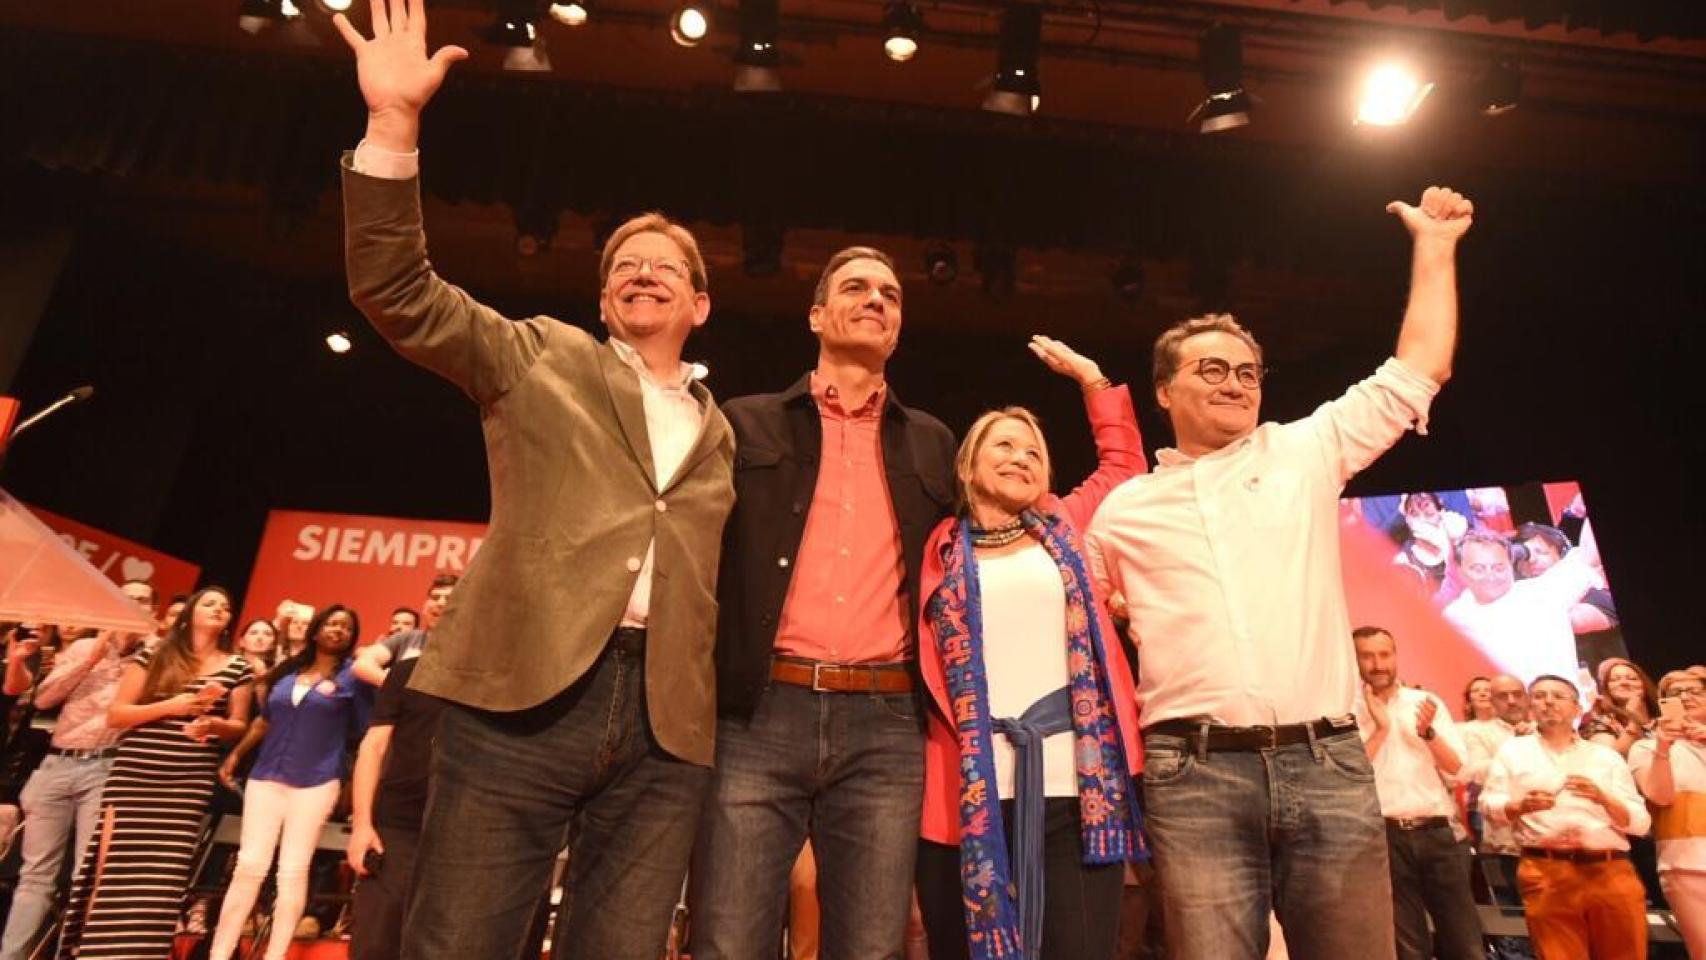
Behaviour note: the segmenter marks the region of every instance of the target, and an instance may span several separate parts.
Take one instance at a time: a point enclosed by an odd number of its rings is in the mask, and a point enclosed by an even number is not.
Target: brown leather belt
[[[1239,727],[1218,725],[1191,718],[1181,718],[1163,721],[1143,727],[1144,735],[1156,734],[1184,738],[1192,750],[1198,749],[1199,743],[1205,740],[1207,751],[1260,751],[1324,739],[1358,729],[1353,718],[1323,718],[1311,722],[1272,726]]]
[[[1561,848],[1523,847],[1521,853],[1524,858],[1547,859],[1579,863],[1598,863],[1629,858],[1629,851],[1617,850],[1593,850],[1582,848]]]
[[[776,657],[773,661],[771,676],[775,681],[808,688],[815,692],[842,693],[872,693],[893,694],[910,692],[915,688],[909,663],[862,664],[845,664]]]

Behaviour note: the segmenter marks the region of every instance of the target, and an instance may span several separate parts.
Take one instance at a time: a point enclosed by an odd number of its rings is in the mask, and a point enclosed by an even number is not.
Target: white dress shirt
[[[1573,551],[1538,577],[1516,580],[1507,592],[1491,603],[1480,603],[1467,588],[1444,609],[1444,617],[1499,666],[1500,671],[1516,676],[1527,684],[1543,673],[1574,681],[1579,673],[1575,637],[1569,615],[1571,609],[1597,581],[1597,573]]]
[[[1382,815],[1389,818],[1442,817],[1455,818],[1456,806],[1433,758],[1429,744],[1416,733],[1416,719],[1423,702],[1431,699],[1437,707],[1432,726],[1436,737],[1450,747],[1460,759],[1465,755],[1465,748],[1457,727],[1444,704],[1427,691],[1400,687],[1386,704],[1388,717],[1387,733],[1378,751],[1371,756]],[[1356,712],[1360,735],[1366,743],[1377,730],[1366,704],[1360,701]]]
[[[1537,735],[1517,736],[1503,746],[1493,760],[1480,801],[1483,813],[1489,821],[1512,824],[1518,845],[1593,850],[1629,850],[1628,835],[1646,835],[1652,819],[1622,756],[1611,748],[1576,738],[1563,750],[1553,750]],[[1604,808],[1593,800],[1562,789],[1567,776],[1584,775],[1624,806],[1630,816],[1627,828],[1617,828]],[[1555,805],[1550,809],[1524,814],[1514,820],[1506,816],[1505,806],[1536,790],[1555,792]]]
[[[1462,723],[1458,728],[1465,747],[1464,763],[1456,779],[1460,782],[1484,787],[1493,758],[1504,745],[1517,735],[1514,727],[1499,717],[1488,720],[1475,720]],[[1488,853],[1517,854],[1518,849],[1510,824],[1496,822],[1483,818],[1481,848]]]
[[[649,443],[656,475],[653,479],[658,490],[667,486],[702,433],[707,413],[688,389],[693,375],[693,366],[682,362],[676,383],[663,383],[653,376],[638,353],[629,345],[613,337],[606,341],[620,359],[636,373],[639,381]],[[419,152],[399,153],[378,148],[363,141],[354,152],[351,165],[357,173],[384,179],[409,179],[419,172]],[[620,625],[644,628],[647,623],[654,565],[655,544],[649,544]]]
[[[1195,460],[1171,448],[1158,451],[1158,469],[1123,483],[1106,498],[1088,529],[1087,542],[1095,575],[1126,598],[1134,640],[1140,645],[1139,692],[1145,723],[1202,715],[1232,725],[1293,723],[1351,714],[1359,682],[1342,583],[1339,546],[1339,496],[1346,482],[1396,442],[1412,426],[1424,433],[1427,411],[1439,385],[1389,358],[1376,373],[1301,421],[1261,424],[1250,436]]]

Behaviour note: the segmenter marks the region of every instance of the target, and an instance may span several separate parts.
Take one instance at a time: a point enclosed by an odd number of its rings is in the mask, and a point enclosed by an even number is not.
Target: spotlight
[[[1012,248],[1004,243],[989,241],[979,243],[974,251],[973,259],[974,265],[980,276],[984,293],[993,295],[1013,293],[1015,289],[1016,257]]]
[[[559,23],[569,27],[578,27],[584,25],[589,18],[589,10],[586,0],[572,0],[565,3],[551,3],[548,9],[550,16]]]
[[[299,18],[301,14],[300,9],[290,0],[242,0],[239,6],[238,25],[245,33],[256,34],[269,25]]]
[[[954,249],[945,243],[938,243],[927,248],[925,255],[925,271],[928,278],[933,284],[944,286],[951,284],[958,276],[958,259]]]
[[[341,355],[347,354],[352,348],[352,340],[348,333],[340,329],[329,334],[325,338],[326,347],[334,354]]]
[[[695,46],[707,36],[710,28],[710,18],[706,9],[689,2],[675,11],[671,16],[670,28],[672,39],[679,45],[687,47]]]
[[[1475,93],[1480,111],[1485,116],[1499,116],[1514,110],[1520,101],[1523,85],[1523,78],[1517,63],[1506,61],[1493,61],[1476,81]]]
[[[318,0],[320,7],[329,13],[334,13],[347,12],[353,4],[353,0]]]
[[[543,72],[551,69],[544,42],[539,36],[535,20],[535,8],[529,0],[498,0],[496,20],[483,32],[484,40],[505,47],[504,70],[520,72]]]
[[[733,86],[737,92],[775,92],[781,90],[781,81],[779,72],[780,54],[777,44],[779,32],[779,0],[741,0],[739,7],[739,41],[734,57],[736,71]]]
[[[1373,69],[1364,82],[1356,119],[1357,124],[1377,126],[1396,126],[1407,122],[1432,90],[1434,85],[1423,81],[1407,68],[1396,64],[1386,64]]]
[[[1238,27],[1216,24],[1203,33],[1200,43],[1200,60],[1207,97],[1190,116],[1193,121],[1200,117],[1200,132],[1207,134],[1233,129],[1247,125],[1249,121],[1250,98],[1243,88],[1242,71],[1241,32]]]
[[[750,277],[766,277],[775,275],[781,271],[784,232],[781,227],[773,224],[749,222],[742,225],[743,271]]]
[[[1140,300],[1146,288],[1146,276],[1140,260],[1136,256],[1127,255],[1121,257],[1111,277],[1111,281],[1115,289],[1122,298],[1129,301]]]
[[[918,47],[918,36],[922,27],[921,13],[907,0],[891,0],[886,6],[883,21],[884,38],[883,47],[888,58],[896,62],[906,62],[916,54]]]
[[[1037,5],[1015,3],[1008,6],[1003,14],[999,40],[997,67],[992,89],[983,102],[983,108],[995,112],[1027,117],[1040,108],[1041,83],[1038,70],[1042,9]]]

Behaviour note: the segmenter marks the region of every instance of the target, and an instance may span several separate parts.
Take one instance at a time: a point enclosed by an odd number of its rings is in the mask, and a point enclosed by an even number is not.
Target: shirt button
[[[842,596],[835,597],[835,602],[839,604],[845,602],[845,598]]]
[[[628,571],[637,573],[641,568],[642,562],[640,558],[636,557],[629,557],[626,562],[626,567]]]
[[[778,558],[777,562],[778,568],[788,568],[790,564],[789,558],[785,556]]]
[[[664,500],[660,499],[655,502],[655,508],[658,513],[663,513],[667,511],[667,504]]]
[[[849,548],[844,547],[839,550],[841,556],[845,557],[850,555]]]

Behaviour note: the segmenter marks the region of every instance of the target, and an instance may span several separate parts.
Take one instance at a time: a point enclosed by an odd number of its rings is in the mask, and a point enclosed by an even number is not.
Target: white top
[[[1060,571],[1043,546],[1035,543],[1015,553],[977,560],[983,622],[983,648],[992,718],[1017,718],[1041,698],[1069,683],[1065,628],[1066,602]],[[1044,795],[1056,797],[1078,795],[1072,747],[1073,735],[1070,729],[1044,739]],[[1004,799],[1015,796],[1016,754],[1004,735],[994,734],[994,760],[999,796]]]
[[[1456,806],[1435,763],[1429,745],[1416,733],[1416,717],[1423,701],[1433,700],[1437,707],[1433,722],[1434,735],[1462,758],[1466,750],[1457,727],[1440,699],[1423,690],[1401,687],[1387,703],[1388,719],[1387,734],[1379,750],[1371,757],[1382,816],[1388,817],[1455,817]],[[1357,712],[1359,731],[1365,743],[1377,729],[1365,704],[1359,700]]]
[[[704,424],[705,412],[688,389],[692,378],[692,365],[683,363],[677,384],[663,384],[657,381],[631,346],[612,337],[608,342],[623,362],[636,371],[640,385],[647,431],[658,489],[666,487],[698,439]],[[385,179],[410,179],[419,172],[419,152],[399,153],[372,146],[363,141],[357,147],[352,158],[352,168],[363,175]],[[621,621],[622,626],[644,628],[647,623],[653,574],[655,543],[650,543]]]
[[[1491,603],[1481,604],[1467,588],[1444,609],[1444,617],[1504,671],[1529,684],[1540,674],[1550,674],[1574,681],[1579,668],[1574,633],[1569,617],[1570,610],[1598,580],[1592,568],[1573,551],[1548,570],[1534,578],[1516,580],[1509,591]]]
[[[1427,411],[1438,385],[1389,358],[1375,374],[1301,420],[1286,424],[1265,423],[1241,441],[1194,460],[1171,448],[1158,451],[1158,469],[1125,482],[1107,497],[1087,530],[1087,547],[1096,576],[1125,597],[1141,659],[1139,695],[1145,724],[1202,714],[1233,725],[1291,723],[1351,714],[1359,683],[1340,571],[1338,499],[1345,483],[1413,427],[1424,433]]]
[[[1499,717],[1488,720],[1467,721],[1457,726],[1465,745],[1464,763],[1456,779],[1460,782],[1484,786],[1493,758],[1503,745],[1516,736],[1514,727]],[[1510,824],[1483,820],[1482,848],[1488,852],[1513,853],[1518,849]]]
[[[1675,795],[1671,805],[1660,809],[1658,829],[1654,832],[1660,871],[1675,869],[1706,872],[1706,747],[1690,741],[1678,740],[1671,745],[1670,758]],[[1631,748],[1628,761],[1635,781],[1644,788],[1656,755],[1657,742],[1652,737],[1635,741]]]
[[[1592,850],[1629,850],[1626,835],[1646,835],[1652,820],[1622,756],[1611,748],[1576,738],[1562,751],[1553,751],[1538,735],[1516,736],[1503,746],[1493,760],[1480,801],[1483,813],[1489,821],[1512,824],[1516,841],[1521,846],[1580,848]],[[1630,817],[1628,829],[1618,829],[1600,803],[1561,789],[1567,775],[1585,775],[1622,803]],[[1505,806],[1536,790],[1556,792],[1553,808],[1526,814],[1510,822],[1505,815]]]

